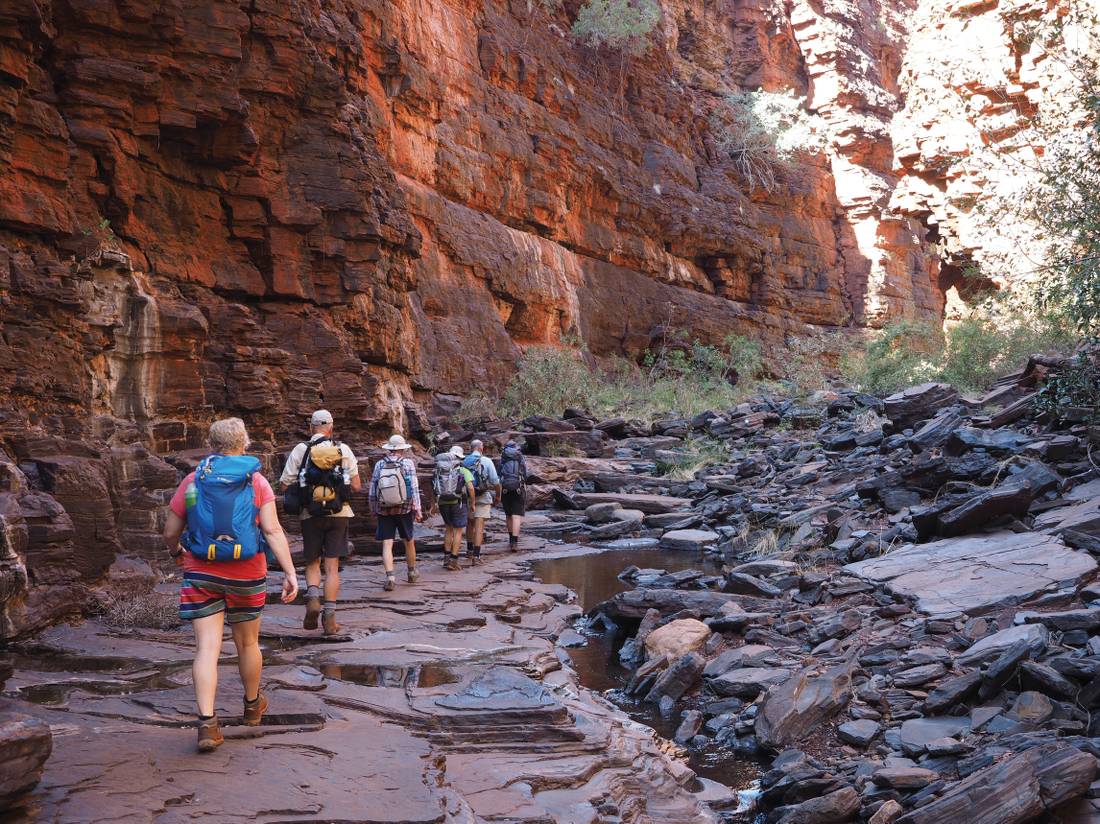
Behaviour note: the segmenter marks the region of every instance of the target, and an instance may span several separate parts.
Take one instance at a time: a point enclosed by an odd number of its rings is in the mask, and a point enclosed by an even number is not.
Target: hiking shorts
[[[474,505],[473,518],[483,520],[489,519],[491,515],[491,503],[481,503],[479,502]]]
[[[340,558],[349,555],[348,532],[350,518],[330,516],[312,517],[300,521],[300,526],[303,542],[303,557],[307,563],[322,558]]]
[[[379,515],[376,533],[376,540],[392,540],[399,534],[402,540],[412,540],[414,530],[414,514],[410,512],[399,515]]]
[[[181,620],[193,620],[225,611],[227,621],[231,624],[259,619],[267,597],[266,575],[248,578],[238,576],[245,574],[255,575],[256,569],[255,564],[250,564],[247,573],[234,569],[248,562],[224,562],[219,565],[225,569],[209,570],[209,564],[205,565],[206,569],[185,569],[180,591],[179,612]],[[266,566],[259,567],[266,572]]]
[[[439,509],[445,526],[458,528],[467,527],[469,509],[467,503],[459,503],[457,504],[440,504]]]
[[[525,513],[525,494],[523,490],[515,491],[504,491],[502,495],[502,507],[506,516],[523,516]]]

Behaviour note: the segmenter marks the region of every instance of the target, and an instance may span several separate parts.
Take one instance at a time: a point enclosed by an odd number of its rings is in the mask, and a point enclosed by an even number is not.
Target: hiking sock
[[[256,697],[252,699],[245,698],[244,702],[246,706],[254,706],[258,703],[260,699],[259,693],[258,691]]]
[[[207,722],[215,718],[215,714],[207,715],[199,714],[198,717],[200,721]]]
[[[309,585],[307,588],[307,598],[316,598],[320,599],[322,596],[322,588],[318,585]]]
[[[323,602],[323,613],[334,613],[336,610],[336,601],[327,601],[327,600]]]
[[[516,535],[509,535],[509,545],[514,546],[518,544],[519,537]]]
[[[480,560],[482,547],[480,546],[473,546],[473,557]]]

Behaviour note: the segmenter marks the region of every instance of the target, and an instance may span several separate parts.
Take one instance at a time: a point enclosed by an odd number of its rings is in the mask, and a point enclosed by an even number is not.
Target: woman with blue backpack
[[[229,417],[210,424],[209,443],[212,453],[201,461],[195,471],[184,478],[171,500],[163,537],[169,552],[184,571],[179,604],[180,619],[191,621],[197,641],[192,673],[198,709],[198,750],[203,753],[218,748],[224,740],[215,711],[218,662],[222,646],[224,623],[229,622],[238,659],[238,667],[244,691],[243,724],[258,726],[269,703],[259,688],[263,657],[259,646],[260,617],[267,595],[266,578],[269,554],[283,571],[282,602],[291,603],[297,595],[298,583],[287,540],[277,517],[274,491],[262,474],[259,459],[244,454],[249,442],[243,420]]]

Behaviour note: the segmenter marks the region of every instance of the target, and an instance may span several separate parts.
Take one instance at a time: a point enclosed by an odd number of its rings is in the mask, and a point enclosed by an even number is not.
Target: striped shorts
[[[180,593],[179,612],[181,620],[192,620],[225,611],[228,623],[236,623],[259,619],[266,600],[266,576],[255,578],[236,578],[230,570],[214,572],[189,569],[184,572]]]

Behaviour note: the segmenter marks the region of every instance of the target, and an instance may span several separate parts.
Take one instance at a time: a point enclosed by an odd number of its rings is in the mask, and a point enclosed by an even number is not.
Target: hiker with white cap
[[[290,453],[280,479],[284,492],[284,508],[288,514],[299,514],[307,585],[304,629],[315,630],[321,617],[325,636],[339,633],[335,613],[340,586],[340,559],[349,554],[348,525],[353,513],[348,501],[351,491],[360,491],[361,483],[356,457],[350,447],[334,439],[334,418],[328,410],[320,409],[312,414],[310,421],[311,438],[306,442],[299,443]],[[324,601],[322,609],[322,556],[324,561]]]
[[[378,521],[376,538],[382,542],[383,566],[386,574],[384,590],[393,591],[395,584],[393,544],[399,534],[405,545],[408,581],[415,584],[420,576],[416,568],[416,555],[414,539],[414,520],[422,520],[422,508],[415,462],[407,456],[412,446],[399,434],[395,434],[381,447],[387,454],[375,464],[369,491],[370,506]]]

